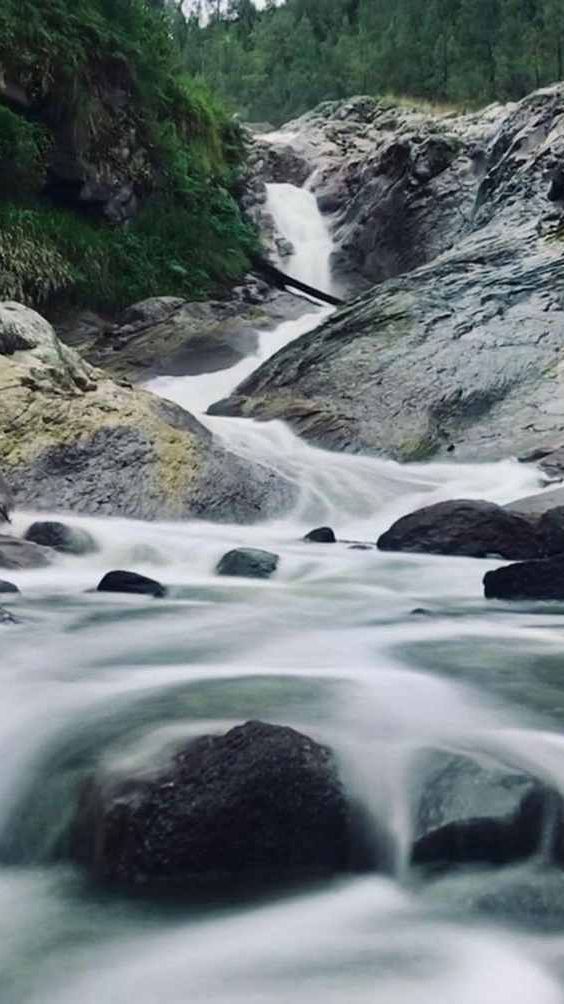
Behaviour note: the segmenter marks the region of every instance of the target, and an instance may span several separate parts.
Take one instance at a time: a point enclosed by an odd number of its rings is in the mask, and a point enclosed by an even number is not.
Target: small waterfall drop
[[[281,266],[287,274],[325,292],[331,292],[330,256],[333,249],[333,244],[327,223],[319,211],[315,195],[306,188],[297,188],[289,183],[268,184],[266,209],[272,216],[278,232],[289,241],[295,252],[286,259],[282,259]]]

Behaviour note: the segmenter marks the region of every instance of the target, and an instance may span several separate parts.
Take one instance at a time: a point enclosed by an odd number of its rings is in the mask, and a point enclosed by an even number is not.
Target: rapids
[[[538,609],[485,603],[480,578],[499,562],[350,550],[347,544],[317,547],[300,542],[305,530],[329,522],[343,539],[372,541],[393,519],[423,503],[462,495],[505,502],[538,489],[536,472],[511,460],[487,465],[397,465],[389,461],[327,453],[302,443],[283,424],[205,417],[205,410],[278,348],[319,322],[327,312],[313,305],[310,314],[261,335],[258,355],[225,373],[153,380],[150,388],[196,412],[233,450],[263,460],[296,481],[301,497],[291,516],[252,527],[189,522],[178,524],[70,517],[95,535],[101,550],[87,558],[61,558],[53,568],[10,574],[23,596],[2,601],[20,615],[23,624],[2,631],[0,739],[0,1001],[4,1004],[331,1004],[555,1004],[564,1000],[564,878],[538,861],[496,872],[470,870],[423,883],[410,873],[407,861],[419,786],[418,760],[425,749],[468,751],[497,762],[528,769],[564,791],[562,653],[564,609],[556,605]],[[331,744],[339,754],[346,783],[365,800],[388,840],[387,873],[286,891],[283,897],[192,906],[131,900],[99,892],[53,854],[70,816],[79,778],[96,762],[140,768],[189,735],[220,729],[252,717],[292,724]],[[297,248],[285,269],[328,289],[331,238],[310,194],[284,185],[270,187],[269,200],[279,228]],[[281,555],[280,571],[269,583],[219,579],[212,572],[223,551],[242,544],[273,549]],[[152,575],[171,587],[166,600],[88,593],[105,571],[121,565]],[[35,514],[17,513],[15,530],[23,530]],[[412,616],[419,606],[431,615]]]

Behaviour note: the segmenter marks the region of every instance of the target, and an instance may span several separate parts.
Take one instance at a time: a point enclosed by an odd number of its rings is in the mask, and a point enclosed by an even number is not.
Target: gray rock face
[[[378,541],[379,549],[385,551],[403,551],[483,557],[494,554],[510,559],[536,558],[542,553],[542,547],[535,522],[492,503],[470,500],[457,500],[437,503],[423,508],[398,520]]]
[[[4,535],[0,535],[0,568],[16,570],[21,570],[44,567],[52,563],[55,557],[55,552],[48,548],[40,546],[34,543]]]
[[[226,553],[219,562],[216,570],[218,575],[251,578],[270,578],[277,569],[279,562],[279,556],[265,550],[248,548],[239,548]]]
[[[203,736],[184,747],[157,778],[96,778],[85,788],[78,811],[73,842],[74,857],[88,868],[94,877],[108,883],[150,889],[164,885],[188,895],[203,883],[223,885],[240,880],[257,883],[295,877],[308,879],[320,873],[340,873],[351,866],[351,815],[331,751],[290,728],[251,721],[220,736]]]
[[[94,368],[57,339],[51,326],[38,314],[16,303],[0,304],[0,453],[5,473],[17,490],[17,503],[41,509],[70,509],[86,513],[136,516],[140,518],[178,518],[198,516],[219,520],[257,521],[289,508],[297,495],[294,487],[268,467],[241,459],[223,448],[203,425],[181,408],[110,378],[105,372]]]
[[[59,522],[48,521],[33,523],[26,531],[24,539],[43,546],[49,547],[66,554],[81,555],[92,553],[98,550],[96,542],[90,533],[82,528],[70,526]]]
[[[0,523],[10,521],[10,513],[13,506],[13,496],[11,490],[1,472],[0,473]]]
[[[197,375],[229,368],[258,350],[258,331],[272,328],[282,320],[299,316],[307,310],[307,305],[303,300],[273,291],[261,280],[255,279],[233,291],[231,299],[223,301],[186,302],[174,297],[157,297],[132,305],[112,325],[88,314],[68,318],[58,327],[58,335],[64,343],[73,347],[91,364],[133,382],[146,381],[158,375]]]
[[[391,278],[334,315],[327,323],[284,348],[246,380],[218,411],[242,416],[284,419],[309,440],[329,448],[387,455],[402,460],[416,460],[442,454],[459,458],[493,459],[561,440],[564,432],[560,386],[564,316],[564,281],[561,207],[547,199],[553,173],[564,156],[564,134],[560,126],[564,109],[564,85],[537,92],[514,107],[483,114],[491,136],[484,144],[480,173],[471,198],[461,198],[465,220],[450,229],[450,241],[432,261],[403,276]],[[480,116],[473,116],[456,126],[471,138],[480,128]],[[366,226],[382,232],[368,212]]]

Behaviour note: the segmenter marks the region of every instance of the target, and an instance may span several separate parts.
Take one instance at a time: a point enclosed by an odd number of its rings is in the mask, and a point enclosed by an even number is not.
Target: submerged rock
[[[478,761],[468,756],[436,753],[419,763],[423,770],[424,783],[415,823],[415,841],[412,853],[413,864],[446,869],[459,865],[475,863],[501,865],[520,860],[540,851],[546,827],[555,823],[554,811],[560,804],[559,796],[543,786],[529,775],[491,762]]]
[[[77,555],[83,555],[96,552],[98,547],[92,535],[83,528],[70,526],[60,522],[47,521],[33,523],[25,533],[24,539],[44,546],[50,547],[62,553]]]
[[[489,599],[522,600],[564,600],[564,554],[556,557],[537,560],[520,562],[487,572],[483,580],[485,597]]]
[[[121,570],[115,570],[105,574],[97,587],[97,592],[126,593],[140,595],[148,595],[161,598],[167,595],[167,589],[161,583],[143,575],[134,572]]]
[[[332,527],[319,527],[308,532],[305,536],[303,541],[318,543],[335,543],[337,539]]]
[[[480,557],[496,555],[510,559],[531,558],[540,555],[540,547],[535,524],[525,517],[511,512],[492,503],[470,500],[456,500],[433,504],[401,518],[386,532],[379,537],[378,548],[384,551],[405,551]]]
[[[0,568],[20,570],[45,567],[52,563],[57,554],[49,548],[40,546],[34,543],[22,540],[5,535],[0,535]]]
[[[0,626],[5,625],[11,625],[20,623],[20,621],[10,612],[4,608],[0,607]]]
[[[331,750],[293,729],[254,721],[234,728],[224,735],[205,735],[188,743],[156,777],[95,778],[84,788],[77,813],[73,839],[73,856],[99,880],[128,887],[167,887],[188,894],[203,884],[223,885],[241,880],[252,884],[343,872],[354,865],[353,819]]]
[[[256,578],[269,578],[275,573],[279,563],[279,556],[273,553],[259,549],[245,548],[239,548],[226,553],[220,560],[216,569],[217,575]]]
[[[298,490],[271,468],[235,456],[223,447],[202,424],[186,411],[145,391],[126,386],[84,362],[76,352],[58,341],[50,324],[33,311],[16,303],[0,303],[0,450],[6,475],[16,488],[17,503],[46,510],[65,509],[86,513],[167,519],[199,517],[222,521],[255,522],[291,508]]]

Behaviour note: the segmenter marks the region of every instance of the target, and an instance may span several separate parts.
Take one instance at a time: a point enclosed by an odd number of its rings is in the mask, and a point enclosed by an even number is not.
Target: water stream
[[[282,424],[205,417],[207,405],[228,393],[269,354],[321,320],[326,311],[313,306],[309,314],[261,335],[258,355],[218,374],[154,380],[152,389],[197,413],[233,450],[271,464],[296,481],[301,495],[293,514],[251,528],[198,522],[150,524],[121,519],[69,518],[92,531],[101,548],[95,556],[61,559],[55,567],[12,575],[23,595],[11,602],[25,623],[2,632],[0,739],[0,1002],[6,1004],[334,1004],[557,1004],[564,1001],[564,877],[536,862],[496,872],[472,870],[422,883],[407,868],[422,756],[428,749],[468,752],[532,772],[564,791],[564,690],[562,686],[564,608],[490,605],[482,599],[481,578],[497,562],[352,550],[348,545],[314,546],[301,542],[305,530],[329,522],[343,539],[372,541],[395,517],[429,501],[465,495],[504,503],[537,489],[536,472],[513,461],[480,465],[431,464],[399,466],[389,461],[327,453],[302,443]],[[347,783],[366,802],[389,842],[387,873],[333,882],[261,901],[192,907],[142,903],[94,891],[73,868],[51,862],[51,852],[68,821],[79,778],[97,761],[136,768],[190,735],[225,728],[252,717],[291,724],[336,748]],[[297,248],[287,267],[310,282],[328,288],[330,239],[312,197],[289,186],[272,186],[269,199],[279,227]],[[281,555],[280,572],[268,583],[218,579],[213,568],[224,550],[239,544],[271,548]],[[165,581],[171,593],[163,602],[85,592],[111,567],[130,567]],[[35,514],[18,513],[15,529],[23,529]]]

